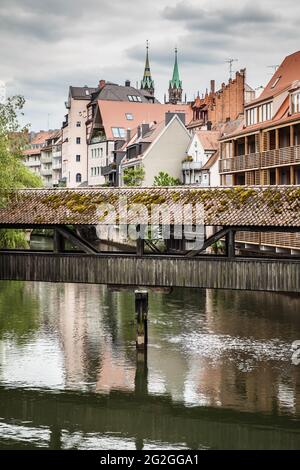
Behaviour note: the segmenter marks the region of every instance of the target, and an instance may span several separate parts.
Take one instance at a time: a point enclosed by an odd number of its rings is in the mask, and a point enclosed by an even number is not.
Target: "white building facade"
[[[214,161],[218,147],[219,132],[213,131],[202,130],[196,132],[193,136],[187,151],[187,156],[183,159],[182,166],[183,180],[184,184],[190,185],[213,186],[220,186],[220,177],[218,169],[218,163]]]
[[[67,187],[76,187],[83,183],[87,183],[88,177],[88,151],[86,133],[87,105],[91,99],[91,95],[96,89],[85,86],[86,87],[70,87],[68,101],[66,105],[68,112],[63,123],[62,130],[62,177]]]

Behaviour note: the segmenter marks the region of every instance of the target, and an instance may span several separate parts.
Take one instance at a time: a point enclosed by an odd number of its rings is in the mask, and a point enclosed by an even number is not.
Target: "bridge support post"
[[[144,249],[145,245],[144,240],[145,235],[144,232],[145,229],[144,226],[140,225],[137,227],[138,236],[136,240],[136,252],[137,256],[143,256],[144,254]]]
[[[235,232],[234,230],[230,230],[226,235],[226,254],[228,258],[234,258],[235,256]]]
[[[65,240],[63,236],[57,231],[59,230],[54,229],[53,240],[53,249],[54,253],[60,253],[64,252],[65,246]]]
[[[148,292],[144,290],[135,290],[135,302],[136,324],[136,347],[138,351],[146,351],[148,339],[147,334],[147,326],[148,304]]]

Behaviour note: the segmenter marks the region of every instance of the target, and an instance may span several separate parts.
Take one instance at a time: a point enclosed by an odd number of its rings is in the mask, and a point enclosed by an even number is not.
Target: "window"
[[[291,97],[291,110],[292,114],[300,112],[300,92],[296,93],[294,93]]]
[[[248,126],[256,124],[260,122],[262,122],[267,121],[272,119],[272,102],[268,102],[257,107],[251,108],[246,111],[246,125]]]
[[[125,129],[123,128],[113,127],[112,130],[113,136],[116,138],[124,138],[125,136]]]
[[[281,76],[277,77],[271,86],[272,89],[274,89],[278,83],[281,78]]]
[[[133,120],[133,115],[130,113],[125,113],[126,119],[129,120]]]
[[[82,177],[80,173],[77,173],[76,176],[76,182],[79,183],[81,182],[82,178]]]
[[[76,155],[76,162],[80,162],[81,158],[81,156],[80,155]]]
[[[246,112],[246,125],[248,126],[253,125],[257,123],[257,107],[249,109]]]
[[[80,137],[76,137],[76,144],[80,144],[81,142],[81,138]]]
[[[132,95],[128,95],[128,100],[132,102],[142,102],[142,100],[140,96]]]
[[[77,121],[76,126],[77,127],[81,127],[81,121]]]

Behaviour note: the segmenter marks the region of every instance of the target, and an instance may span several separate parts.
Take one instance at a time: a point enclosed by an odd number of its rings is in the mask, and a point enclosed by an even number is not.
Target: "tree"
[[[163,172],[160,172],[154,179],[154,186],[176,186],[181,185],[181,184],[180,180],[171,176],[167,173]]]
[[[140,165],[140,166],[128,168],[125,168],[123,176],[123,180],[125,185],[128,186],[139,186],[141,185],[143,181],[145,176],[145,172],[144,167]]]
[[[28,126],[22,127],[19,123],[19,114],[23,115],[22,110],[26,100],[21,96],[14,96],[7,99],[6,103],[0,103],[0,204],[5,205],[7,190],[18,189],[29,187],[35,188],[43,185],[40,177],[32,173],[24,166],[22,152],[28,139]],[[27,245],[25,232],[4,229],[0,231],[0,247],[15,248],[22,248]]]

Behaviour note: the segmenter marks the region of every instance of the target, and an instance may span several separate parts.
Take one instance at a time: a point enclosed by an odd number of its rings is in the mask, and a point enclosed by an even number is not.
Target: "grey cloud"
[[[178,22],[183,22],[188,30],[200,29],[213,32],[216,34],[233,34],[233,30],[241,26],[250,25],[256,25],[260,27],[264,25],[272,24],[280,19],[278,15],[268,10],[263,10],[259,5],[252,2],[245,3],[241,6],[235,6],[235,8],[230,8],[225,1],[222,7],[211,9],[205,9],[182,1],[171,7],[167,5],[162,14],[165,19]]]
[[[300,8],[295,0],[266,0],[262,1],[254,0],[187,0],[187,2],[166,0],[60,0],[0,0],[0,79],[8,82],[8,93],[22,93],[27,98],[26,121],[32,121],[34,129],[46,126],[48,111],[52,114],[52,125],[59,125],[65,112],[64,107],[69,85],[96,85],[101,77],[122,84],[127,77],[134,84],[142,78],[145,56],[145,39],[150,39],[150,60],[158,98],[162,99],[172,72],[174,57],[174,46],[178,45],[180,72],[185,90],[190,97],[198,90],[204,91],[212,77],[220,84],[228,78],[228,67],[224,60],[230,56],[239,58],[236,68],[247,66],[250,85],[257,86],[265,83],[269,78],[267,65],[280,62],[285,56],[299,48],[299,29],[297,24]]]

